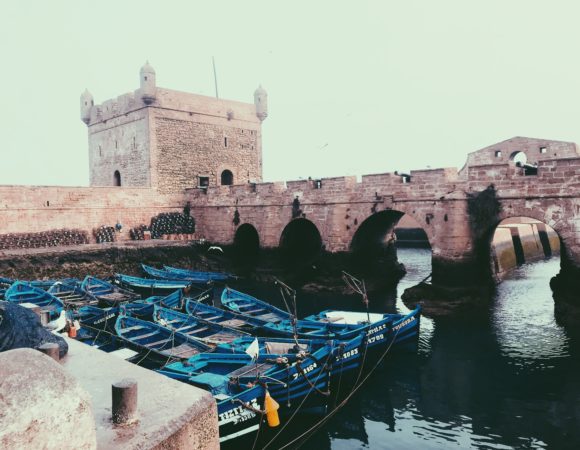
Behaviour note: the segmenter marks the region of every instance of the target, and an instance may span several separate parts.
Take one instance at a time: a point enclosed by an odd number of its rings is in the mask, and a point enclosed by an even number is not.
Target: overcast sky
[[[147,58],[156,71],[158,86],[214,96],[211,56],[216,59],[220,97],[253,103],[253,92],[260,82],[269,93],[269,116],[263,125],[264,180],[270,181],[313,177],[363,174],[430,167],[462,167],[467,153],[517,135],[580,142],[580,2],[520,0],[417,0],[365,2],[315,1],[207,1],[45,1],[4,1],[0,3],[0,90],[1,158],[0,184],[88,185],[87,129],[79,117],[79,95],[87,87],[98,103],[139,88],[139,69]]]

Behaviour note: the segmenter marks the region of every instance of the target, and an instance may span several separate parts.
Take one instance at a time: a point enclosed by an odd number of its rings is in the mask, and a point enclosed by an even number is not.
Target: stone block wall
[[[156,161],[157,188],[162,192],[179,192],[187,188],[198,187],[200,177],[207,177],[210,186],[221,185],[221,173],[226,170],[232,171],[234,184],[261,181],[261,154],[259,129],[235,122],[226,124],[206,123],[187,117],[168,117],[168,114],[159,112],[155,117]]]
[[[34,233],[67,228],[86,230],[91,241],[94,242],[93,230],[102,225],[114,226],[117,222],[123,225],[123,231],[117,234],[117,240],[129,240],[129,229],[142,224],[149,224],[152,217],[163,212],[182,212],[185,202],[183,195],[163,195],[152,189],[141,188],[85,187],[0,186],[0,235],[11,233]]]
[[[522,137],[514,137],[514,138],[492,145],[468,154],[466,163],[459,173],[459,176],[463,178],[467,177],[467,169],[472,166],[499,164],[504,164],[509,162],[514,154],[518,152],[522,152],[526,154],[528,163],[532,164],[547,160],[551,160],[561,158],[574,158],[580,155],[576,144],[572,142],[568,142]]]
[[[256,115],[256,105],[157,88],[151,102],[145,105],[140,89],[92,107],[88,124],[89,141],[90,185],[95,186],[114,186],[116,182],[114,173],[118,171],[121,177],[121,185],[133,187],[152,187],[164,193],[175,193],[200,185],[200,177],[204,177],[210,186],[220,185],[222,171],[229,170],[233,175],[233,183],[261,182],[262,175],[261,121]]]
[[[90,186],[115,186],[115,171],[119,171],[121,186],[136,187],[147,187],[151,186],[149,130],[149,121],[146,109],[140,109],[116,116],[107,115],[108,118],[89,126],[89,152]],[[118,109],[110,107],[114,112]]]

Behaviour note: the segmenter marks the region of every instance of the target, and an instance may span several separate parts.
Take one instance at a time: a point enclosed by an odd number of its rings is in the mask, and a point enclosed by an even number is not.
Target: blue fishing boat
[[[122,314],[118,316],[115,326],[115,329],[118,336],[126,341],[130,345],[140,350],[146,349],[151,352],[155,353],[168,359],[187,359],[196,354],[209,351],[210,347],[181,333],[166,328],[154,323],[142,320],[126,315]]]
[[[125,289],[101,279],[91,276],[86,276],[79,287],[84,291],[87,292],[97,298],[101,304],[108,306],[114,306],[120,303],[131,302],[140,299],[140,295],[131,291]]]
[[[187,277],[187,278],[203,280],[210,281],[208,280],[217,281],[225,281],[237,278],[237,277],[231,274],[222,272],[217,272],[195,271],[167,266],[164,265],[164,269],[168,272]]]
[[[197,301],[192,299],[186,299],[185,306],[185,311],[190,315],[228,327],[238,329],[255,335],[259,329],[260,331],[266,322],[255,319],[251,317],[247,317],[206,304],[201,301]]]
[[[6,290],[16,281],[8,278],[0,277],[0,300],[3,300]]]
[[[121,313],[143,320],[149,320],[153,318],[154,305],[140,302],[122,304],[122,306],[102,308],[88,305],[79,308],[72,313],[74,319],[79,321],[82,327],[86,328],[95,332],[102,330],[115,334],[116,333],[115,326],[117,318]]]
[[[287,313],[249,295],[227,288],[222,293],[222,305],[236,312],[245,317],[260,320],[265,317],[273,319],[261,325],[262,331],[268,334],[287,337],[294,336],[308,338],[348,340],[359,334],[365,332],[368,348],[386,346],[392,343],[398,346],[404,343],[412,343],[419,333],[420,307],[406,315],[400,314],[373,314],[372,319],[368,313],[349,313],[357,319],[348,321],[338,319],[341,315],[346,317],[349,312],[341,311],[325,311],[323,317],[311,316],[307,319],[297,320]],[[282,318],[285,313],[290,319]],[[266,311],[274,311],[272,314]]]
[[[58,279],[40,280],[36,280],[26,281],[26,283],[38,288],[45,290],[49,290],[54,284],[58,282],[62,282],[69,285],[78,286],[79,280],[75,278],[66,278],[64,279]]]
[[[228,327],[190,315],[184,314],[174,310],[161,307],[156,304],[153,315],[154,321],[160,325],[184,334],[194,339],[199,340],[212,347],[222,343],[229,343],[237,339],[245,336],[249,336],[248,333]]]
[[[265,323],[275,323],[287,320],[291,320],[294,317],[289,313],[247,294],[235,290],[227,287],[222,291],[221,302],[222,306],[235,313],[250,316]]]
[[[5,300],[16,303],[31,303],[39,306],[41,310],[50,311],[50,318],[55,319],[64,308],[64,304],[60,299],[49,293],[39,288],[34,287],[27,283],[26,282],[16,281],[5,291]]]
[[[259,339],[259,352],[252,356],[247,353],[232,353],[231,347],[247,349],[255,344],[254,338],[243,338],[244,344],[236,342],[218,346],[215,352],[195,355],[184,363],[178,362],[167,365],[160,372],[168,376],[190,383],[208,390],[213,394],[218,406],[218,422],[221,442],[255,431],[261,426],[261,422],[269,411],[267,398],[271,396],[279,405],[281,414],[284,415],[297,410],[324,412],[328,401],[330,376],[330,369],[335,358],[340,350],[336,342],[315,340],[299,341],[278,339],[271,342],[263,339]],[[216,351],[220,348],[224,349],[223,354]]]
[[[173,291],[181,289],[191,289],[192,283],[185,280],[170,280],[150,279],[142,278],[121,274],[115,274],[115,280],[122,285],[130,288],[134,288],[152,291]]]
[[[144,303],[155,304],[165,308],[181,311],[185,311],[185,304],[187,299],[184,294],[183,290],[177,290],[166,296],[152,296],[145,299]],[[202,302],[211,301],[213,298],[213,290],[211,288],[193,297],[195,301]]]
[[[193,284],[201,287],[209,284],[214,281],[206,277],[194,277],[176,273],[170,272],[164,269],[158,269],[147,265],[141,264],[143,270],[147,275],[156,279],[178,281],[187,281]]]
[[[369,322],[357,324],[334,324],[328,321],[322,322],[295,320],[292,315],[254,297],[226,287],[222,293],[221,301],[223,306],[245,317],[262,321],[262,330],[270,334],[288,337],[292,337],[295,333],[298,337],[309,338],[332,339],[348,340],[368,329]],[[388,320],[381,319],[376,325],[382,327]]]
[[[64,303],[67,308],[76,308],[88,305],[96,305],[100,302],[95,296],[83,290],[79,286],[58,281],[49,288],[47,292],[59,298]]]
[[[326,310],[314,315],[308,316],[303,319],[304,322],[325,323],[332,323],[338,325],[370,324],[371,331],[387,317],[392,322],[390,328],[391,337],[390,341],[394,344],[396,349],[400,349],[404,347],[408,344],[411,349],[416,347],[420,324],[421,307],[417,306],[415,309],[406,314],[387,314],[330,310]]]

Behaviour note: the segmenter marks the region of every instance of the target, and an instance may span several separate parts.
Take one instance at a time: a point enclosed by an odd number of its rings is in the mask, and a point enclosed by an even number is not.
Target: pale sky
[[[268,181],[327,176],[354,175],[431,167],[462,167],[467,153],[517,135],[580,142],[580,1],[506,0],[291,1],[145,1],[22,0],[0,2],[0,91],[1,155],[0,184],[59,185],[88,185],[87,130],[79,115],[79,95],[87,87],[98,103],[139,88],[139,69],[147,59],[156,70],[158,86],[206,95],[215,95],[211,57],[216,59],[220,97],[253,103],[253,92],[260,82],[269,94],[269,116],[263,124],[264,179]]]

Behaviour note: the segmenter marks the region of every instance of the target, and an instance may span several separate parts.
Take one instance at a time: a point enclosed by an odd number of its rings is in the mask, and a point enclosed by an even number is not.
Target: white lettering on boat
[[[218,415],[218,425],[224,425],[231,422],[235,424],[241,423],[251,419],[256,416],[256,413],[250,410],[243,406],[238,406]],[[255,409],[260,409],[257,399],[253,399],[249,402],[249,406]]]
[[[385,337],[385,335],[383,334],[378,334],[378,335],[371,337],[369,337],[368,342],[368,344],[372,344],[373,343],[384,339]]]
[[[312,363],[312,364],[303,369],[303,373],[306,374],[312,371],[317,367],[317,363]],[[299,372],[293,374],[293,380],[296,380],[300,374]]]
[[[415,317],[410,317],[410,318],[395,326],[393,326],[393,331],[396,331],[408,325],[416,320]]]
[[[376,326],[368,331],[367,335],[370,335],[387,328],[387,323]]]
[[[346,359],[358,354],[358,348],[354,348],[356,349],[353,349],[343,353],[342,356],[338,356],[336,357],[336,361],[340,362],[342,358],[343,360]]]
[[[95,321],[94,324],[97,324],[112,318],[115,317],[115,314],[110,314],[100,319]]]

